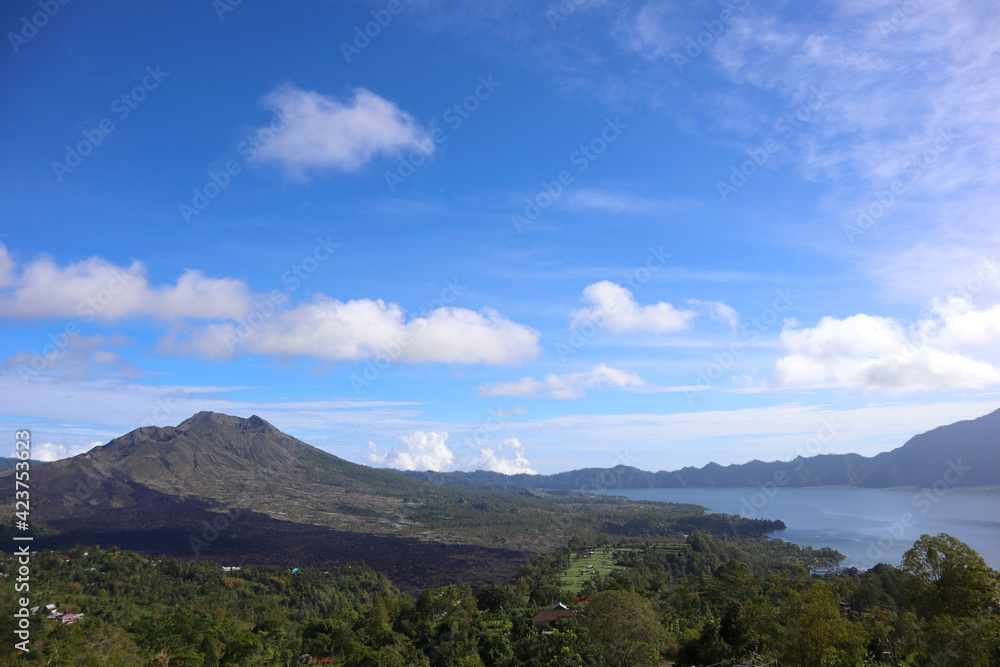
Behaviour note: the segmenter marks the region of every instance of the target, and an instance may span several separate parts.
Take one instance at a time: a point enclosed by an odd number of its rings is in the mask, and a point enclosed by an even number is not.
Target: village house
[[[536,629],[541,632],[550,631],[560,622],[569,619],[576,619],[583,624],[583,617],[561,603],[557,603],[550,609],[544,609],[536,613],[533,618],[533,622]]]

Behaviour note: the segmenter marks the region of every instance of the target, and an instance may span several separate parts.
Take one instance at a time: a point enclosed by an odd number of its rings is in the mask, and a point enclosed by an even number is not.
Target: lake
[[[602,490],[603,494],[624,496],[635,499],[699,504],[714,512],[785,521],[787,529],[769,535],[804,546],[831,547],[848,556],[841,566],[867,569],[880,562],[899,566],[903,555],[922,534],[948,533],[971,546],[995,569],[1000,569],[1000,491],[947,490],[936,493],[932,490],[833,488],[779,488],[702,488]]]

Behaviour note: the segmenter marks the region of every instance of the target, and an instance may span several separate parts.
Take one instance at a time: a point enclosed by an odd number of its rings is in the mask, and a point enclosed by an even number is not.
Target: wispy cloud
[[[671,203],[663,200],[647,198],[630,193],[610,191],[598,189],[581,189],[570,192],[564,199],[564,205],[570,209],[617,213],[645,213],[660,210],[671,207]]]
[[[550,373],[541,380],[529,376],[516,381],[495,383],[481,386],[478,391],[481,396],[494,396],[545,397],[559,399],[573,399],[583,397],[588,389],[602,388],[630,390],[643,387],[647,384],[638,374],[609,367],[603,363],[586,372],[579,371],[560,375]]]
[[[916,304],[942,292],[941,286],[961,277],[963,258],[973,261],[1000,248],[995,212],[1000,208],[997,186],[1000,174],[994,167],[1000,159],[1000,87],[993,84],[1000,76],[1000,8],[987,2],[834,3],[822,20],[791,5],[774,12],[753,8],[734,19],[732,29],[717,42],[710,55],[727,80],[741,86],[729,92],[755,115],[750,142],[761,140],[760,128],[772,126],[784,112],[807,98],[810,85],[829,91],[822,108],[809,119],[807,129],[787,138],[779,135],[782,160],[794,164],[806,179],[833,184],[821,207],[837,226],[856,223],[869,207],[876,211],[874,230],[857,240],[851,257],[875,277],[888,298],[905,298]],[[728,111],[718,109],[719,124],[727,123]]]
[[[37,378],[42,376],[67,381],[97,378],[112,379],[116,378],[122,381],[133,381],[143,376],[143,370],[137,365],[128,361],[111,349],[133,344],[132,340],[123,335],[106,336],[100,335],[84,336],[77,327],[61,331],[55,338],[56,342],[34,351],[22,351],[9,356],[0,363],[0,368],[16,374],[24,380]]]

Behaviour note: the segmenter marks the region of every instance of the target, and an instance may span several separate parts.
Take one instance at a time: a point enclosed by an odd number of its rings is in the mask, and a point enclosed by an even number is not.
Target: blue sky
[[[853,451],[873,455],[931,427],[988,413],[1000,404],[1000,284],[998,206],[1000,8],[977,2],[829,2],[813,4],[571,0],[561,2],[202,2],[165,7],[44,1],[7,3],[3,9],[0,211],[0,392],[5,430],[32,428],[39,458],[71,456],[144,424],[175,425],[200,409],[261,416],[293,435],[351,461],[397,467],[547,472],[624,463],[650,470]]]

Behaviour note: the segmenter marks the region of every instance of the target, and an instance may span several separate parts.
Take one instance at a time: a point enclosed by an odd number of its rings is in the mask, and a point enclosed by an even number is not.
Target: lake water
[[[880,562],[899,566],[903,555],[922,534],[948,533],[974,548],[994,569],[1000,569],[1000,491],[953,490],[936,493],[932,490],[865,489],[851,488],[787,488],[773,487],[769,490],[757,488],[703,488],[606,490],[601,493],[637,499],[698,504],[716,512],[784,521],[788,528],[769,535],[804,546],[831,547],[848,556],[841,566],[867,569]]]

